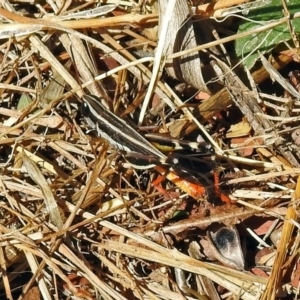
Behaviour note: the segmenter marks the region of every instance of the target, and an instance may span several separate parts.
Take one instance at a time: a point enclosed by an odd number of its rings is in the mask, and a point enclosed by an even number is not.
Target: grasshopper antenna
[[[76,81],[80,84],[87,82],[94,82],[87,87],[88,91],[87,94],[92,95],[98,98],[104,98],[108,104],[111,100],[107,93],[105,88],[100,81],[95,81],[94,79],[98,74],[98,69],[95,62],[94,55],[91,48],[89,44],[85,45],[83,43],[80,39],[74,38],[70,39],[69,37],[68,41],[68,45],[67,49],[69,53],[71,59],[72,59],[75,71],[75,75]],[[85,94],[81,89],[83,95]]]

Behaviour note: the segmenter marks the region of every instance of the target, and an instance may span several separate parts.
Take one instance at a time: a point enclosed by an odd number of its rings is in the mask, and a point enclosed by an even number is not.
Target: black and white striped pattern
[[[113,146],[122,151],[126,152],[125,157],[127,161],[133,165],[137,169],[148,169],[160,164],[167,164],[171,166],[178,166],[178,160],[173,158],[170,159],[156,148],[147,140],[130,126],[123,120],[108,110],[95,96],[84,95],[81,110],[88,124],[92,129],[97,131],[97,134],[105,139]],[[147,134],[146,136],[163,146],[161,147],[168,146],[176,149],[185,149],[183,148],[195,149],[203,153],[209,154],[213,155],[214,151],[211,145],[204,142],[202,143],[183,141],[179,141],[163,135],[155,134]]]
[[[140,169],[151,168],[160,163],[166,163],[167,157],[157,149],[134,129],[126,124],[126,122],[105,108],[95,97],[86,95],[84,95],[81,111],[88,124],[92,129],[96,130],[98,135],[104,138],[113,146],[128,153],[125,157],[135,168]],[[148,159],[149,163],[145,163]]]

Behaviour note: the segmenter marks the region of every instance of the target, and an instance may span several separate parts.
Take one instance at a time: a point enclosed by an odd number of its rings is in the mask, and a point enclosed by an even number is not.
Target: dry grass
[[[235,76],[238,71],[219,61],[219,66],[226,75],[224,83],[220,83],[206,59],[216,54],[212,47],[217,46],[218,51],[225,51],[226,42],[239,38],[233,34],[212,40],[212,35],[204,36],[205,42],[199,46],[189,20],[183,23],[180,17],[186,18],[183,2],[169,1],[166,8],[170,15],[158,11],[156,1],[118,1],[110,0],[100,9],[105,17],[69,15],[96,8],[96,3],[73,1],[62,6],[58,3],[14,1],[7,2],[0,10],[3,21],[1,25],[0,100],[0,210],[2,296],[11,299],[220,299],[221,295],[230,299],[275,299],[276,293],[287,291],[296,296],[299,283],[297,275],[299,239],[297,218],[300,193],[297,177],[300,172],[296,147],[286,152],[282,149],[283,128],[295,131],[298,119],[297,108],[292,107],[289,117],[267,113],[256,103],[255,90],[250,90]],[[200,134],[215,147],[219,170],[232,170],[222,178],[227,184],[225,192],[235,204],[224,205],[202,196],[195,200],[177,187],[181,187],[162,166],[144,173],[127,165],[121,153],[91,131],[80,110],[83,93],[95,95],[112,111],[133,126],[146,125],[150,131],[168,133],[177,138],[190,138]],[[231,249],[227,260],[213,246],[214,233],[219,232],[220,225],[230,228],[237,224],[237,249]],[[280,227],[283,232],[268,264],[263,261],[263,272],[259,273],[255,267],[253,258],[261,249],[268,250],[270,232]],[[273,72],[291,63],[293,57],[280,53],[272,64],[266,64],[251,74],[256,83],[261,83]],[[250,130],[241,142],[224,135],[219,128],[242,123],[243,116],[247,119]],[[195,10],[201,17],[218,16],[224,9],[244,1],[219,1],[215,6],[201,5]],[[202,170],[201,166],[194,173],[210,192],[213,179],[210,170]],[[186,24],[192,43],[182,49],[180,43],[190,43],[179,39],[177,46],[173,38]],[[167,180],[162,184],[168,191],[167,195],[159,191],[150,183],[159,173],[166,173]],[[243,250],[246,261],[246,271],[229,263]],[[200,241],[202,253],[195,257],[189,256],[188,245],[196,240]],[[193,279],[189,279],[190,287],[182,281],[188,273],[193,274]],[[179,52],[190,64],[176,61]],[[190,58],[201,49],[205,57]],[[232,119],[220,118],[221,111],[228,113]],[[274,111],[280,111],[285,104],[278,103]],[[178,211],[185,212],[185,217],[174,217]],[[241,149],[250,149],[251,155],[242,154]],[[207,21],[205,30],[210,31],[212,26]],[[179,86],[182,81],[194,86]],[[171,30],[167,25],[177,19]],[[244,124],[238,129],[242,131],[249,127]],[[215,29],[222,31],[223,22]],[[283,124],[274,124],[274,117]],[[193,168],[198,168],[199,160],[194,163]],[[269,223],[270,229],[262,230]],[[204,95],[206,101],[198,100]]]

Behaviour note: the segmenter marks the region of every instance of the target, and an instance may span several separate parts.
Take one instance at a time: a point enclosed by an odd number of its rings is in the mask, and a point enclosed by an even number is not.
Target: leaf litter
[[[100,3],[92,2],[40,3],[6,1],[0,9],[1,22],[0,147],[0,189],[2,292],[9,299],[170,299],[215,299],[228,298],[255,299],[296,298],[299,293],[298,256],[299,140],[298,110],[299,102],[298,52],[294,45],[298,43],[297,28],[298,16],[286,1],[219,1],[213,4],[190,1],[111,1]],[[81,112],[81,98],[84,93],[96,96],[103,105],[140,133],[158,133],[178,139],[212,145],[216,155],[190,149],[174,151],[167,156],[180,161],[184,169],[176,175],[163,165],[145,171],[134,169],[124,158],[123,154],[90,129]],[[205,193],[195,199],[182,190],[189,181],[181,182],[181,176],[197,180],[204,188]],[[266,44],[276,24],[284,28],[274,43]],[[249,48],[251,35],[258,31],[265,43],[258,42]],[[219,192],[232,201],[229,205],[219,201]],[[157,186],[153,184],[159,172],[166,176]],[[282,6],[276,15],[268,15],[273,6]],[[257,21],[265,23],[263,28],[256,29]],[[263,11],[273,23],[266,23]],[[162,152],[166,146],[158,145]]]

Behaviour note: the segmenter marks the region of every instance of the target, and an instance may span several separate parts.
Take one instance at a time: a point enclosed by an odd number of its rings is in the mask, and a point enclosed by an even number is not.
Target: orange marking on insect
[[[232,203],[230,198],[226,195],[222,193],[219,195],[219,196],[222,202],[226,202],[224,203],[231,204]]]
[[[163,175],[159,175],[152,183],[153,186],[157,187],[165,178],[165,176]]]
[[[155,169],[157,171],[164,176],[160,176],[152,183],[156,186],[160,183],[161,183],[164,177],[166,178],[173,183],[180,189],[187,194],[197,200],[199,200],[204,201],[206,198],[207,192],[205,187],[199,183],[195,184],[188,181],[179,177],[179,176],[172,172],[170,172],[163,167],[161,166],[156,166]],[[216,195],[219,197],[222,202],[227,203],[231,203],[231,201],[229,197],[222,193],[221,194],[219,175],[217,171],[214,171],[215,191]]]
[[[155,169],[157,171],[164,176],[173,183],[180,189],[184,192],[188,194],[190,196],[198,200],[205,200],[204,197],[206,194],[206,188],[199,183],[200,184],[195,184],[188,181],[179,177],[179,176],[172,172],[167,171],[164,167],[160,166],[156,166]]]
[[[157,191],[166,196],[166,197],[171,199],[172,198],[170,194],[170,193],[163,188],[160,184],[164,179],[165,181],[165,176],[163,175],[159,175],[152,183],[153,187],[154,186]]]
[[[215,168],[213,172],[214,180],[214,184],[215,192],[217,195],[218,197],[221,193],[220,188],[220,183],[219,174]]]
[[[218,171],[214,168],[214,173],[213,171],[214,179],[214,186],[216,195],[220,198],[222,202],[229,203],[231,203],[231,201],[229,197],[222,193],[221,194],[220,185],[220,180]]]

